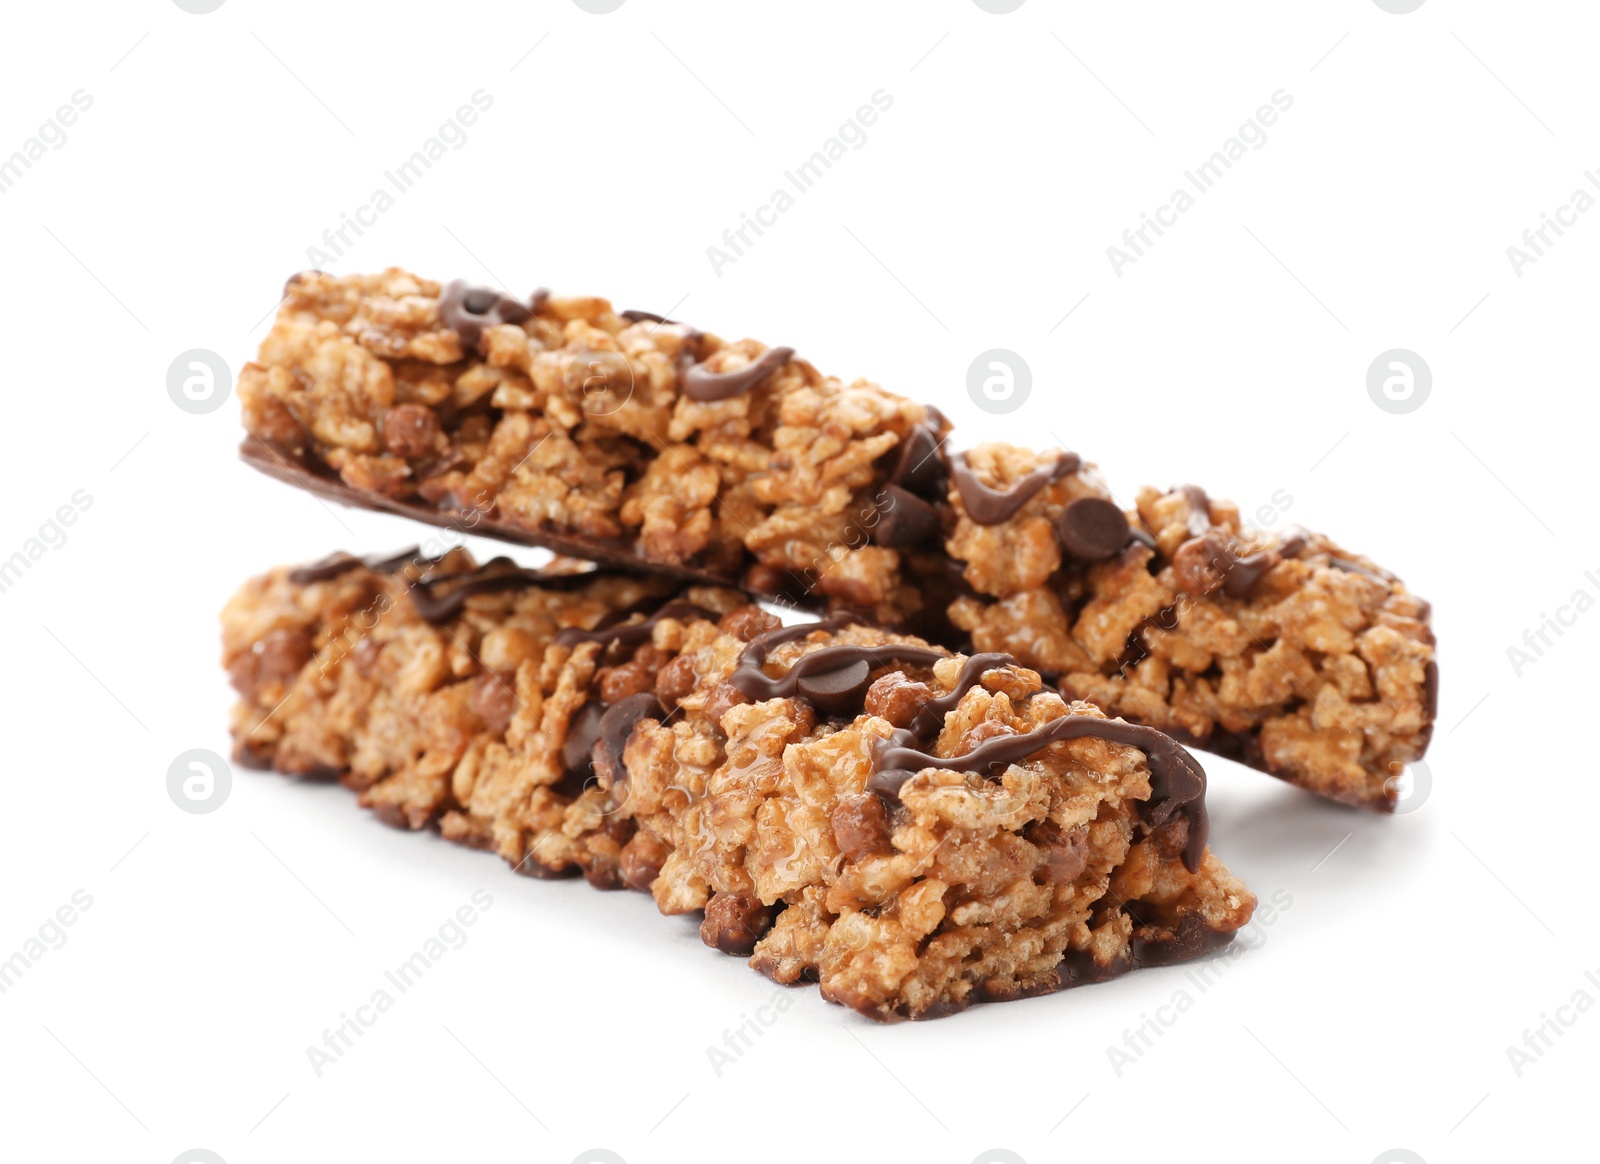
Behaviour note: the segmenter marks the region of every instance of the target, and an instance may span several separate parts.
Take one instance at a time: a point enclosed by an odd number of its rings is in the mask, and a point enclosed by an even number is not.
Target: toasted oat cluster
[[[1424,755],[1436,713],[1437,667],[1428,606],[1371,561],[1346,552],[1326,538],[1297,529],[1272,540],[1241,527],[1238,509],[1190,485],[1166,492],[1145,488],[1125,521],[1131,535],[1117,550],[1092,561],[1061,551],[1073,490],[1060,483],[1040,490],[1008,520],[987,526],[973,521],[958,487],[949,496],[958,517],[950,546],[965,561],[964,574],[974,593],[957,598],[949,613],[980,650],[1007,650],[1027,664],[1058,677],[1063,690],[1129,719],[1249,763],[1324,796],[1367,808],[1392,808],[1400,766]],[[1004,487],[1038,458],[1035,453],[989,445],[982,466],[989,483]]]
[[[310,271],[290,279],[275,325],[238,381],[245,425],[271,457],[366,496],[413,512],[446,511],[487,515],[502,534],[563,534],[664,570],[689,571],[733,581],[752,571],[762,591],[805,590],[894,621],[915,609],[920,596],[899,582],[900,555],[868,537],[878,497],[892,471],[891,456],[914,430],[938,424],[931,411],[862,380],[849,384],[823,375],[788,349],[722,339],[645,313],[618,314],[604,298],[535,295],[530,305],[493,291],[435,283],[393,268],[379,275],[338,277]]]
[[[242,697],[232,717],[238,757],[285,772],[339,776],[387,821],[496,851],[519,871],[547,877],[580,870],[594,885],[650,891],[664,914],[702,914],[701,937],[784,983],[815,979],[827,997],[875,1018],[942,1016],[977,1001],[1037,994],[1203,953],[1224,943],[1249,919],[1255,899],[1208,851],[1203,770],[1169,738],[1063,698],[1033,671],[1002,655],[963,656],[843,619],[787,628],[735,590],[664,583],[610,574],[530,573],[501,560],[478,568],[459,550],[437,560],[413,555],[372,563],[339,556],[300,570],[278,569],[245,585],[224,610],[224,661]]]
[[[1237,509],[1192,486],[1140,493],[1136,510],[1125,514],[1077,455],[990,443],[951,453],[944,417],[868,382],[828,378],[788,348],[732,341],[593,297],[520,299],[458,281],[443,285],[394,269],[372,276],[295,275],[257,361],[240,372],[248,457],[260,469],[337,499],[695,582],[727,584],[928,638],[951,650],[1003,651],[1115,715],[1162,729],[1345,803],[1391,809],[1401,765],[1424,754],[1432,729],[1438,676],[1427,606],[1380,568],[1311,533],[1269,542],[1241,528]]]

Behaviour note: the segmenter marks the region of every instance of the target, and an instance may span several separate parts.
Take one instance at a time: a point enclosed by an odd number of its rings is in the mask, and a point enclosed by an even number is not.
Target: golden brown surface
[[[949,449],[934,457],[932,537],[914,545],[884,544],[899,456],[915,435],[945,432],[937,414],[866,381],[842,382],[793,357],[745,393],[708,404],[685,395],[686,367],[725,373],[752,365],[769,349],[752,339],[730,343],[677,322],[631,321],[600,297],[538,298],[524,322],[487,326],[471,347],[441,317],[441,284],[394,269],[372,276],[296,275],[256,362],[241,370],[239,389],[249,433],[365,495],[490,520],[497,528],[591,539],[597,558],[620,547],[633,562],[739,581],[748,590],[855,613],[884,628],[917,631],[951,649],[1005,650],[1117,714],[1242,760],[1324,796],[1378,810],[1391,808],[1399,766],[1424,754],[1432,728],[1433,639],[1424,604],[1364,560],[1312,535],[1299,557],[1276,564],[1247,598],[1220,591],[1205,564],[1224,538],[1250,540],[1232,503],[1206,498],[1202,538],[1191,528],[1193,492],[1144,490],[1130,519],[1157,547],[1132,543],[1115,560],[1088,564],[1064,553],[1055,523],[1073,499],[1108,495],[1088,465],[1059,477],[1003,522],[974,522],[957,487],[940,485]],[[1003,491],[1058,455],[999,443],[969,449],[968,462],[981,483]]]
[[[1207,851],[1194,874],[1181,859],[1188,828],[1182,816],[1153,829],[1139,814],[1152,795],[1144,752],[1089,737],[1048,745],[994,779],[931,767],[912,776],[893,804],[867,791],[872,745],[930,697],[950,689],[962,660],[954,655],[929,667],[882,666],[860,712],[827,719],[801,697],[752,702],[725,682],[748,641],[777,623],[734,591],[699,589],[686,594],[706,615],[660,619],[640,645],[552,642],[557,627],[590,627],[608,613],[661,602],[663,585],[615,576],[471,597],[460,614],[436,626],[420,619],[407,590],[409,576],[356,567],[330,580],[297,585],[283,568],[247,583],[224,610],[224,661],[243,697],[232,716],[238,756],[259,766],[339,776],[388,822],[418,828],[434,823],[447,838],[496,851],[520,871],[549,876],[580,869],[593,885],[650,891],[664,914],[703,913],[702,938],[783,982],[818,980],[826,996],[876,1018],[943,1015],[975,1001],[1035,994],[1216,947],[1249,919],[1255,898]],[[1069,704],[1025,667],[990,669],[945,717],[933,754],[956,756],[986,738],[1024,732],[1066,714],[1100,715],[1090,704]],[[613,703],[651,691],[673,715],[664,724],[647,717],[628,735],[621,774],[599,763],[595,779],[576,781],[563,754],[570,726],[588,702]],[[764,671],[778,678],[800,657],[825,645],[915,642],[858,625],[775,648]],[[425,569],[435,579],[472,569],[461,551]]]
[[[1433,727],[1428,671],[1436,655],[1426,604],[1369,562],[1311,533],[1294,556],[1276,554],[1273,541],[1242,529],[1233,504],[1210,499],[1204,523],[1248,549],[1264,545],[1276,560],[1246,597],[1234,597],[1192,564],[1191,496],[1143,489],[1131,520],[1154,537],[1155,550],[1134,542],[1112,560],[1062,571],[1021,589],[1016,580],[1036,581],[1041,570],[1015,564],[1036,558],[1025,532],[1032,522],[1054,522],[1066,500],[1062,485],[1039,494],[1009,522],[981,528],[985,552],[970,556],[965,575],[978,593],[958,599],[950,613],[979,650],[1004,650],[1061,679],[1063,689],[1119,715],[1249,762],[1319,794],[1362,807],[1391,808],[1399,767],[1424,753]],[[950,544],[977,536],[963,511]],[[960,495],[952,489],[952,505],[961,512]]]

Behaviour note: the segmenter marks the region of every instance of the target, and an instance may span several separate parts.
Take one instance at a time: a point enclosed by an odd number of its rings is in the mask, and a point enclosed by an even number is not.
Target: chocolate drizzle
[[[556,633],[552,640],[556,645],[575,646],[583,643],[620,644],[626,647],[639,645],[651,639],[657,623],[664,619],[682,620],[693,617],[715,621],[717,615],[693,603],[685,601],[674,601],[662,606],[647,618],[639,622],[598,627],[592,631],[579,628],[565,628]]]
[[[1241,544],[1237,538],[1212,524],[1209,514],[1210,500],[1204,489],[1192,484],[1175,486],[1173,492],[1184,494],[1190,510],[1186,522],[1189,539],[1179,546],[1173,558],[1181,589],[1184,578],[1189,580],[1189,589],[1198,595],[1217,586],[1216,581],[1205,581],[1204,568],[1209,567],[1220,579],[1221,589],[1230,597],[1246,599],[1259,582],[1284,556],[1278,548],[1267,548],[1248,554],[1240,554]]]
[[[510,557],[498,556],[469,573],[446,575],[422,575],[411,584],[410,597],[418,615],[426,621],[437,625],[448,621],[463,613],[468,598],[476,595],[497,593],[537,585],[569,586],[589,580],[587,574],[555,574],[519,567]]]
[[[1049,722],[1028,733],[990,738],[962,756],[938,757],[912,746],[916,729],[901,729],[879,746],[876,756],[878,769],[868,786],[874,791],[897,794],[901,785],[919,770],[934,768],[990,775],[994,769],[1025,760],[1050,744],[1090,736],[1144,751],[1150,771],[1151,798],[1141,805],[1141,816],[1151,827],[1160,827],[1180,812],[1189,825],[1183,856],[1185,867],[1197,873],[1205,850],[1209,827],[1204,801],[1206,782],[1204,770],[1190,753],[1165,734],[1146,726],[1085,715],[1067,715]]]
[[[386,574],[396,573],[412,562],[429,566],[437,564],[438,559],[422,558],[420,547],[414,546],[387,557],[358,557],[340,550],[318,561],[295,569],[289,573],[288,580],[295,585],[308,585],[333,579],[359,567]]]
[[[721,373],[710,372],[700,363],[690,364],[683,368],[680,376],[683,394],[695,402],[706,403],[729,399],[744,394],[768,378],[794,356],[794,349],[789,347],[770,348],[757,359],[743,368]]]
[[[629,309],[618,313],[624,318],[633,323],[648,322],[664,325],[672,325],[678,322],[661,315],[647,311]]]
[[[873,746],[875,772],[867,788],[893,803],[905,781],[923,769],[934,768],[990,775],[993,769],[1025,760],[1054,742],[1091,736],[1144,751],[1150,770],[1151,798],[1141,806],[1141,817],[1152,827],[1160,827],[1180,813],[1188,823],[1183,862],[1191,872],[1197,872],[1206,847],[1208,823],[1204,802],[1206,776],[1198,761],[1177,742],[1151,727],[1086,715],[1065,715],[1028,733],[990,738],[965,755],[941,758],[926,751],[943,729],[945,717],[988,672],[1016,664],[1011,655],[988,651],[967,657],[951,690],[922,704],[909,724]],[[837,618],[815,623],[778,628],[750,641],[726,682],[754,701],[798,695],[811,701],[821,711],[837,714],[857,709],[871,682],[871,672],[890,662],[930,668],[950,655],[934,648],[892,643],[874,647],[854,644],[827,646],[802,656],[780,678],[767,675],[762,669],[770,652],[778,646],[803,639],[815,631],[837,631]]]
[[[443,289],[438,304],[439,317],[445,326],[456,332],[464,348],[472,349],[477,347],[486,327],[507,324],[521,324],[533,316],[533,307],[493,289],[469,285],[464,279],[450,281]]]
[[[960,494],[967,515],[979,525],[996,525],[1008,520],[1034,496],[1049,484],[1078,470],[1083,463],[1076,453],[1061,451],[1054,463],[1037,468],[1014,483],[1007,490],[997,490],[983,483],[969,466],[965,452],[955,454],[950,457],[950,472]]]

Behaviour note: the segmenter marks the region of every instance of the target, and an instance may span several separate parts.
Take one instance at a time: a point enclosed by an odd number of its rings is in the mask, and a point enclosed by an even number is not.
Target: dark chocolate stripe
[[[995,737],[980,743],[972,752],[952,757],[939,757],[899,743],[897,731],[877,752],[877,771],[869,783],[870,790],[897,795],[904,782],[918,771],[931,768],[989,774],[993,769],[1024,761],[1051,743],[1091,736],[1144,751],[1150,771],[1151,797],[1141,807],[1141,815],[1150,825],[1161,826],[1179,812],[1188,820],[1188,834],[1183,857],[1187,869],[1198,872],[1209,832],[1204,800],[1206,781],[1204,770],[1190,753],[1165,734],[1149,727],[1091,716],[1068,714],[1025,734]]]
[[[1008,520],[1042,489],[1053,482],[1078,470],[1082,463],[1077,454],[1063,451],[1058,453],[1056,463],[1033,470],[1004,491],[994,489],[983,483],[969,466],[965,452],[955,454],[950,457],[950,471],[968,516],[979,525],[995,525]]]
[[[456,332],[463,347],[469,350],[476,347],[486,327],[504,324],[520,324],[532,317],[534,308],[494,289],[469,285],[465,280],[457,279],[445,285],[438,302],[438,311],[442,324]]]
[[[289,573],[288,580],[295,585],[307,585],[332,579],[357,568],[363,568],[386,574],[396,573],[412,562],[428,566],[435,565],[440,559],[422,558],[420,547],[414,546],[385,558],[361,558],[342,551],[338,551],[310,564],[296,568]]]
[[[499,556],[485,563],[476,570],[465,574],[420,577],[410,586],[410,598],[419,616],[430,623],[439,624],[461,615],[468,598],[476,595],[496,593],[532,586],[569,588],[591,581],[591,574],[555,574],[519,567],[509,557]]]
[[[667,325],[671,325],[677,322],[661,315],[647,311],[630,309],[618,313],[624,318],[634,323],[645,322]]]
[[[1188,484],[1175,487],[1173,491],[1182,493],[1189,503],[1189,514],[1187,520],[1187,528],[1191,537],[1201,537],[1213,528],[1209,513],[1209,498],[1207,492],[1197,485]]]
[[[697,402],[716,402],[744,394],[768,378],[794,356],[794,349],[789,347],[776,347],[769,349],[746,367],[723,373],[712,373],[699,362],[689,365],[681,371],[682,391],[690,399]]]

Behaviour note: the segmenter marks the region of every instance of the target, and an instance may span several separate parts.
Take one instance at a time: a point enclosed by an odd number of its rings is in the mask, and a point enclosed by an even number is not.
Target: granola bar
[[[605,573],[534,573],[500,561],[479,568],[458,550],[439,560],[333,558],[309,568],[275,570],[246,584],[224,610],[224,660],[242,696],[233,718],[237,755],[247,763],[344,779],[384,820],[497,852],[519,871],[547,877],[581,871],[595,886],[649,891],[665,915],[700,914],[702,940],[784,983],[817,980],[825,996],[876,1019],[938,1017],[979,1001],[1030,996],[1199,955],[1225,944],[1249,919],[1256,900],[1208,850],[1203,769],[1171,738],[1064,698],[1033,671],[998,653],[967,657],[839,617],[788,628],[736,591]]]
[[[1140,492],[1136,509],[1125,513],[1077,454],[986,444],[951,454],[943,416],[870,383],[825,377],[790,348],[723,339],[644,311],[615,311],[605,299],[534,294],[529,302],[458,281],[442,285],[394,269],[375,276],[295,275],[258,359],[240,372],[248,461],[265,471],[333,498],[626,567],[849,613],[885,628],[915,633],[952,650],[1004,650],[1077,696],[1345,803],[1392,809],[1400,766],[1423,755],[1432,732],[1438,674],[1427,606],[1382,569],[1315,534],[1269,542],[1241,528],[1237,508],[1192,486]]]
[[[1069,480],[1037,484],[1059,455],[989,444],[953,458],[949,501],[958,518],[948,544],[972,590],[949,607],[950,616],[980,650],[1005,650],[1057,679],[1063,691],[1198,746],[1225,754],[1331,799],[1379,811],[1393,809],[1401,767],[1426,752],[1436,715],[1438,675],[1429,605],[1374,563],[1300,528],[1272,539],[1243,527],[1235,504],[1210,498],[1199,486],[1141,490],[1132,514]],[[1016,508],[1004,515],[995,512],[997,495]]]

